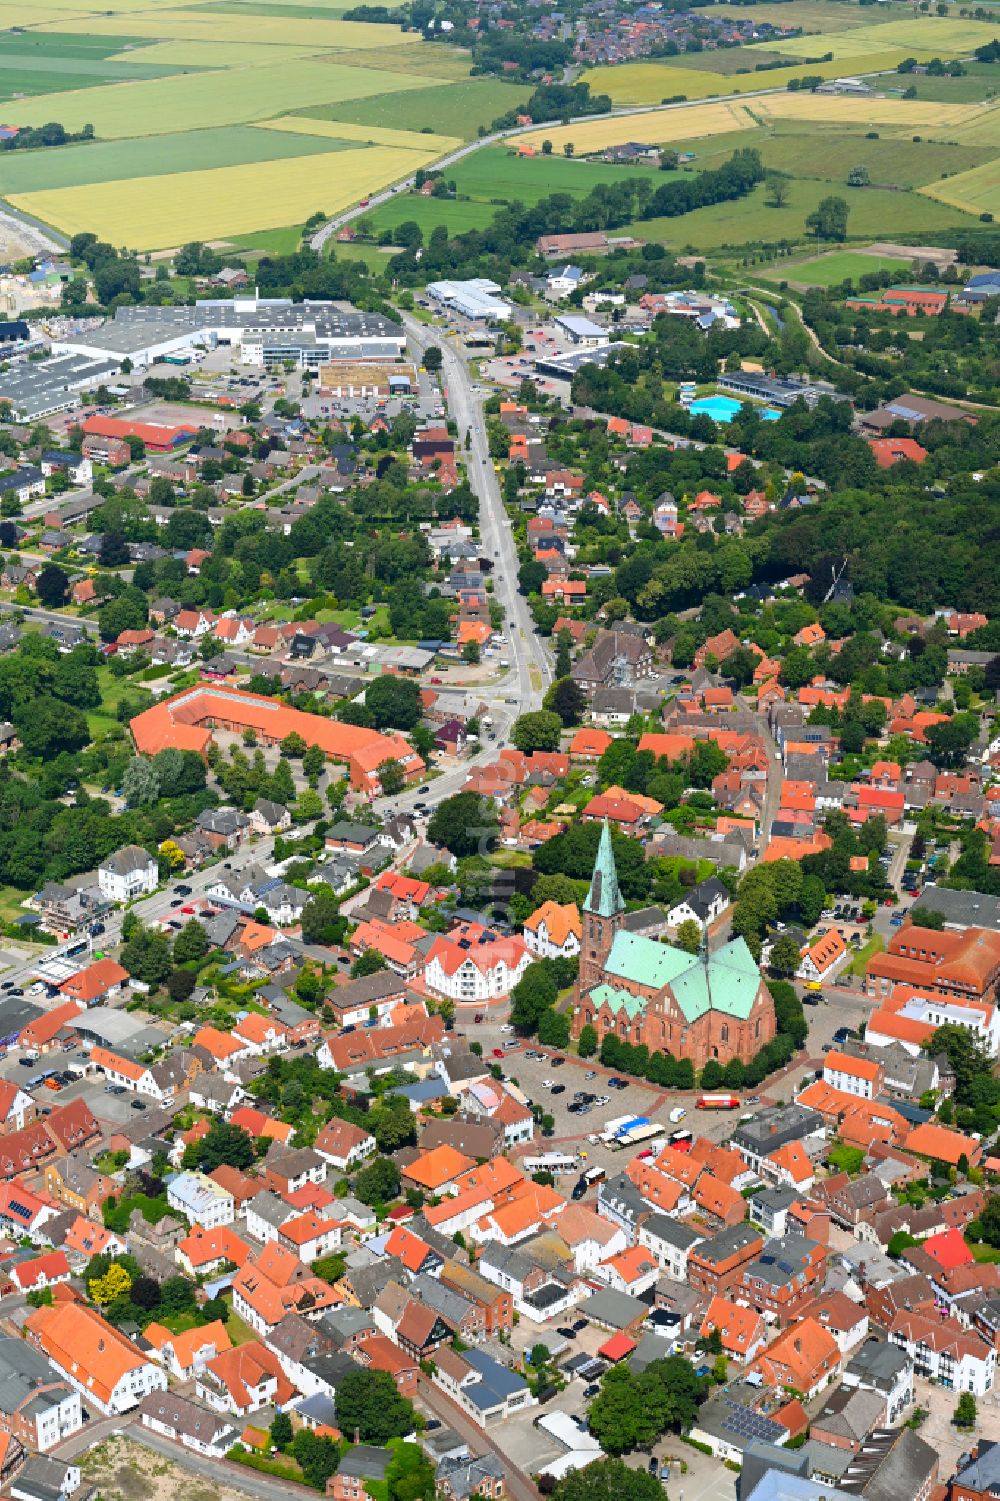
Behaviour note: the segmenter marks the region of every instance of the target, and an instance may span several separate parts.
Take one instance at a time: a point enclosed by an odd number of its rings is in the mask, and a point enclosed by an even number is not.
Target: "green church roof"
[[[625,904],[620,892],[608,821],[604,820],[589,889],[583,910],[601,917],[610,918],[623,911]]]
[[[736,939],[704,958],[642,936],[622,931],[616,935],[605,968],[605,973],[653,989],[670,987],[687,1022],[692,1023],[711,1009],[739,1019],[746,1019],[750,1014],[760,983],[759,970],[743,938]],[[596,999],[599,992],[611,987],[600,986],[593,993]],[[619,1009],[609,998],[612,1009]]]
[[[623,1009],[630,1021],[644,1010],[646,1003],[645,998],[637,997],[629,992],[617,989],[605,983],[595,987],[590,993],[597,1008],[607,1003],[612,1012],[616,1014]]]

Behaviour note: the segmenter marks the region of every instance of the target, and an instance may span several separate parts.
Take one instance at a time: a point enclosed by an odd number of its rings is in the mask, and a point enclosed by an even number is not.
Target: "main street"
[[[537,634],[527,601],[518,589],[518,554],[489,449],[481,398],[467,366],[444,332],[405,313],[401,314],[410,341],[421,359],[429,346],[438,347],[443,358],[441,377],[448,411],[457,426],[459,447],[470,437],[466,455],[469,484],[480,502],[479,524],[483,556],[493,560],[493,597],[504,607],[506,644],[500,658],[511,662],[510,668],[480,693],[489,708],[496,745],[485,735],[480,750],[470,759],[445,772],[432,783],[432,792],[422,795],[416,787],[395,798],[377,800],[376,805],[382,813],[391,808],[410,810],[423,795],[432,805],[460,790],[474,767],[495,759],[496,747],[507,742],[510,725],[521,714],[539,708],[545,691],[553,680],[553,668],[543,643]]]

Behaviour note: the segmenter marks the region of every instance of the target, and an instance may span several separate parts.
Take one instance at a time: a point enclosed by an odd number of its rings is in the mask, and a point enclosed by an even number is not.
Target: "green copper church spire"
[[[586,912],[607,918],[613,917],[624,910],[624,902],[620,892],[608,821],[604,819],[589,891],[583,908]]]

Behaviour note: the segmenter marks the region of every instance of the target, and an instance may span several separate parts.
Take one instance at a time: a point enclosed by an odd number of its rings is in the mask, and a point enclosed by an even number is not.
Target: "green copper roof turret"
[[[624,910],[624,902],[620,892],[610,833],[609,824],[604,820],[590,886],[583,910],[605,918],[612,917]]]

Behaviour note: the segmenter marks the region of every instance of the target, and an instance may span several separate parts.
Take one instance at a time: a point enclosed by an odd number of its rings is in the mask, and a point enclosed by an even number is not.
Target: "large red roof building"
[[[330,759],[347,765],[353,787],[373,793],[380,792],[379,767],[388,761],[398,762],[408,782],[423,774],[425,762],[400,734],[385,734],[291,708],[277,699],[204,682],[151,707],[132,720],[130,726],[137,752],[151,756],[168,747],[194,751],[204,756],[216,730],[242,735],[244,729],[253,729],[261,746],[278,746],[291,732],[300,735],[307,746],[318,745]]]

